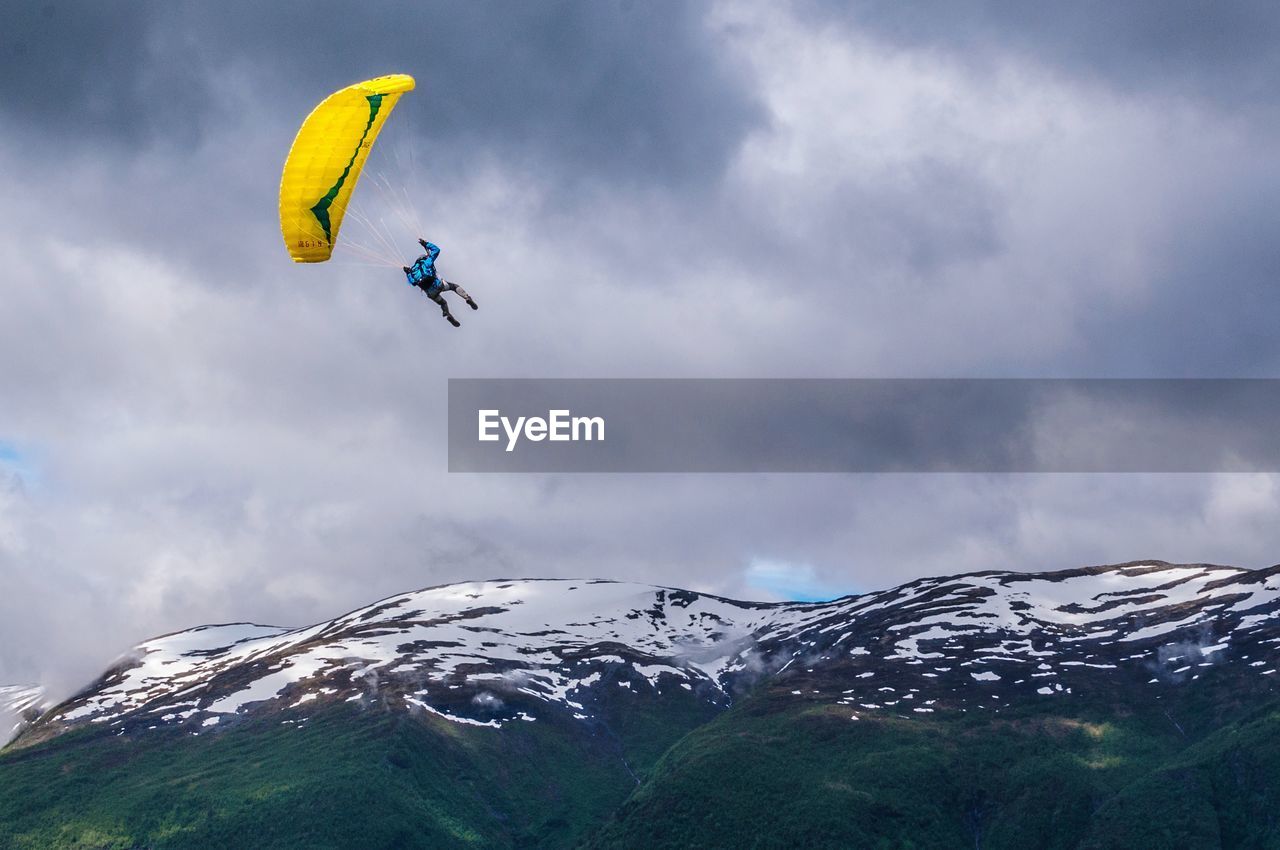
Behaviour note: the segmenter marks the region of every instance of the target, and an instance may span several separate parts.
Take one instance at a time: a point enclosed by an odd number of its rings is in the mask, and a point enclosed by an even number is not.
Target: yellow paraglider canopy
[[[284,241],[293,260],[300,263],[323,262],[330,258],[348,203],[374,141],[402,93],[413,90],[415,82],[411,75],[395,74],[376,78],[347,87],[326,97],[303,122],[285,162],[279,196],[279,214]]]

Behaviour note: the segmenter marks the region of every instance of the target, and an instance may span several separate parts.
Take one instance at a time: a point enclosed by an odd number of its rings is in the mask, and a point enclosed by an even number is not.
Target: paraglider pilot
[[[438,276],[435,267],[435,262],[440,252],[440,248],[434,244],[420,238],[419,242],[427,253],[419,257],[411,267],[402,267],[409,284],[419,287],[425,294],[439,305],[443,312],[443,317],[455,327],[459,327],[460,323],[452,314],[443,296],[444,291],[455,291],[473,310],[478,309],[478,305],[462,287]]]

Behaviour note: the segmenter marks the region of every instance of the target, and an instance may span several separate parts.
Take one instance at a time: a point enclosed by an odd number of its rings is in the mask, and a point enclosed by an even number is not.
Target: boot
[[[456,327],[460,327],[460,323],[452,314],[446,313],[444,317],[452,326]]]
[[[478,306],[474,299],[468,296],[465,300],[468,305],[474,310],[478,310]]]

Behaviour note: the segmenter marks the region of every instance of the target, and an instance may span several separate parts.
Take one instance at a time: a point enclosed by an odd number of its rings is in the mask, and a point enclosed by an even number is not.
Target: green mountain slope
[[[597,848],[778,848],[795,847],[1047,849],[1280,847],[1280,702],[1270,695],[1250,694],[1251,709],[1225,708],[1206,685],[1178,700],[1136,710],[1126,693],[1052,703],[1052,709],[1023,705],[983,714],[943,711],[927,718],[851,711],[844,705],[800,701],[781,689],[756,697],[690,734],[674,747],[589,844]],[[1240,715],[1226,720],[1224,710]]]
[[[656,712],[630,705],[626,724],[578,723],[566,717],[514,724],[499,730],[460,724],[421,713],[410,715],[381,708],[336,707],[313,713],[304,723],[252,719],[224,732],[195,735],[167,732],[119,736],[90,731],[68,733],[52,741],[0,755],[0,848],[348,848],[563,847],[579,845],[636,788],[637,778],[673,742],[710,715],[701,703],[674,695]]]
[[[1048,703],[1053,711],[1026,705],[983,714],[944,710],[930,717],[851,711],[847,706],[791,694],[805,679],[792,678],[710,719],[692,699],[630,710],[626,732],[564,720],[510,725],[498,730],[372,708],[338,707],[315,713],[304,724],[250,721],[218,734],[123,736],[81,731],[0,757],[0,846],[8,848],[213,848],[622,847],[1123,848],[1280,847],[1280,703],[1256,693],[1223,701],[1224,683],[1206,683],[1178,700],[1139,711],[1112,697]]]

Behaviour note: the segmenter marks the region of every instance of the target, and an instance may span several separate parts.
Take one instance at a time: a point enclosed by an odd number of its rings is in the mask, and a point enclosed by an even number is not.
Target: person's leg
[[[428,292],[429,297],[441,307],[443,316],[451,324],[456,327],[461,325],[452,315],[441,293],[436,293]]]
[[[444,287],[449,290],[457,293],[473,310],[478,309],[478,306],[472,297],[459,285],[452,282],[444,281]]]

